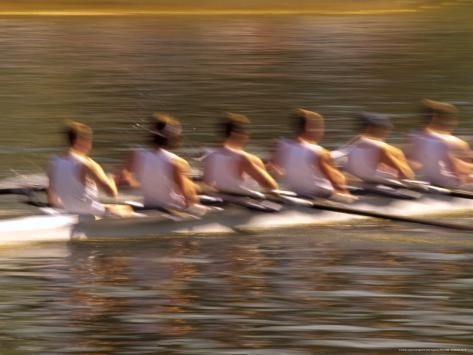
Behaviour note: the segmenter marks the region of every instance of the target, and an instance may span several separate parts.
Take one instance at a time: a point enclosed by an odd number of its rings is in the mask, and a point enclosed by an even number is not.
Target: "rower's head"
[[[376,138],[383,139],[387,137],[392,129],[393,125],[388,115],[379,113],[367,112],[359,112],[358,117],[361,121],[363,134],[364,133]]]
[[[436,101],[428,99],[421,100],[423,114],[427,125],[428,126],[433,129],[436,129],[444,131],[452,131],[455,127],[457,123],[457,113],[458,111],[455,106],[445,102]]]
[[[88,126],[82,123],[75,121],[66,121],[65,133],[67,144],[69,147],[84,154],[88,154],[92,148],[92,140],[93,134],[92,129]]]
[[[322,138],[324,131],[324,119],[322,115],[316,112],[310,111],[303,109],[299,108],[294,111],[291,116],[293,126],[296,136],[309,141],[318,141]]]
[[[249,127],[250,121],[248,117],[244,115],[235,113],[228,112],[224,114],[224,119],[222,125],[223,133],[225,140],[229,140],[236,144],[243,145],[247,143],[249,139]]]
[[[152,119],[150,133],[151,131],[151,143],[156,146],[162,148],[171,148],[176,146],[179,144],[182,132],[182,127],[179,121],[169,115],[162,113],[157,112],[152,114]]]

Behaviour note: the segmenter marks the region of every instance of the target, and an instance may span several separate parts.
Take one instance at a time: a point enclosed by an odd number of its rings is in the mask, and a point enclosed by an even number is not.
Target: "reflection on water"
[[[70,353],[105,354],[109,353],[230,354],[302,354],[376,351],[391,354],[399,353],[398,348],[460,348],[472,350],[473,315],[471,310],[473,249],[461,250],[440,244],[420,247],[401,245],[388,240],[374,242],[349,232],[341,239],[308,235],[306,231],[289,238],[282,236],[244,236],[232,238],[167,238],[147,244],[139,243],[49,245],[47,254],[41,246],[32,246],[15,253],[4,249],[0,258],[2,277],[0,340],[3,349],[15,349],[23,353]]]

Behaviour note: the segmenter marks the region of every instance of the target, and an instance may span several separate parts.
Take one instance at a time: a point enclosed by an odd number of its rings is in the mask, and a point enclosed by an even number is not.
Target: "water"
[[[472,334],[473,328],[471,303],[473,250],[471,240],[458,234],[436,233],[435,237],[424,231],[401,230],[379,233],[373,225],[335,231],[329,229],[294,231],[291,235],[249,235],[229,237],[165,238],[148,243],[82,244],[35,246],[0,252],[0,268],[2,275],[0,342],[2,349],[11,349],[11,353],[153,354],[157,353],[182,354],[290,354],[337,353],[364,354],[368,352],[394,354],[402,348],[473,349]]]
[[[470,235],[392,224],[378,223],[233,236],[167,237],[149,242],[42,244],[0,249],[0,267],[2,274],[0,349],[5,354],[81,353],[86,354],[138,354],[229,354],[398,353],[401,348],[472,351],[472,269],[473,247]],[[467,135],[471,132],[473,65],[471,5],[466,3],[437,10],[385,16],[308,16],[58,17],[0,17],[0,108],[0,178],[10,178],[15,175],[40,173],[48,155],[59,150],[61,124],[65,118],[76,118],[91,124],[96,131],[94,156],[111,170],[117,167],[130,147],[143,141],[143,132],[132,127],[154,110],[167,111],[183,119],[187,136],[179,153],[191,158],[203,145],[217,142],[214,125],[222,110],[246,113],[254,120],[252,150],[264,154],[275,138],[288,133],[286,118],[290,109],[300,106],[321,111],[328,119],[325,145],[334,147],[354,135],[354,112],[364,109],[396,113],[393,141],[402,142],[403,134],[418,124],[416,101],[427,96],[457,103],[462,119],[459,133]]]
[[[252,150],[263,154],[275,139],[288,133],[287,115],[294,107],[318,110],[326,116],[328,129],[324,143],[331,148],[353,136],[356,125],[353,115],[363,109],[397,114],[394,140],[401,141],[401,135],[418,124],[417,105],[419,99],[430,97],[453,102],[459,106],[463,120],[458,132],[468,134],[472,127],[469,118],[473,112],[471,88],[473,67],[473,50],[470,45],[473,31],[469,17],[470,5],[466,5],[411,14],[375,16],[262,16],[62,17],[0,17],[2,59],[0,66],[0,106],[3,110],[0,125],[0,176],[11,176],[10,168],[27,173],[40,171],[48,155],[62,143],[58,134],[65,119],[73,118],[90,123],[96,130],[96,157],[111,168],[122,161],[131,145],[143,143],[143,133],[132,125],[146,121],[150,112],[160,110],[179,116],[184,123],[186,136],[181,153],[187,156],[203,145],[216,142],[215,124],[222,111],[235,111],[249,115],[254,122]]]

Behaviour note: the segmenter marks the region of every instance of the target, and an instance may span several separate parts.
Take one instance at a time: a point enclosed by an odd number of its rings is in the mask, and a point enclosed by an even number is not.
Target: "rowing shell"
[[[219,211],[212,211],[200,218],[190,215],[186,215],[178,217],[155,211],[146,214],[128,218],[105,218],[98,220],[91,216],[81,216],[64,214],[56,215],[42,215],[0,220],[0,245],[23,242],[29,242],[118,239],[129,240],[158,237],[168,235],[220,234],[264,231],[277,229],[336,224],[367,217],[356,216],[349,214],[319,210],[298,206],[285,205],[280,212],[274,213],[256,212],[243,208],[229,207]],[[438,214],[455,213],[473,210],[473,200],[430,194],[416,200],[402,200],[368,196],[349,206],[354,208],[377,212],[389,213],[406,216],[430,216]]]

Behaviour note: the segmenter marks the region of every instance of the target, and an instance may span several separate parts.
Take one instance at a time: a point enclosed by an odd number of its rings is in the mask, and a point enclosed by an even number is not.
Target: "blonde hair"
[[[296,134],[301,134],[305,132],[307,125],[309,121],[313,124],[315,129],[323,129],[324,125],[324,119],[322,115],[316,112],[307,110],[300,108],[294,110],[291,115],[292,123]]]
[[[68,144],[73,147],[77,140],[84,140],[88,141],[92,140],[93,133],[92,129],[88,125],[81,123],[77,121],[67,120],[65,124],[65,128],[64,132],[66,136]]]
[[[179,121],[168,114],[159,112],[153,112],[151,116],[153,128],[156,128],[161,129],[165,127],[163,126],[170,125],[180,125]]]

